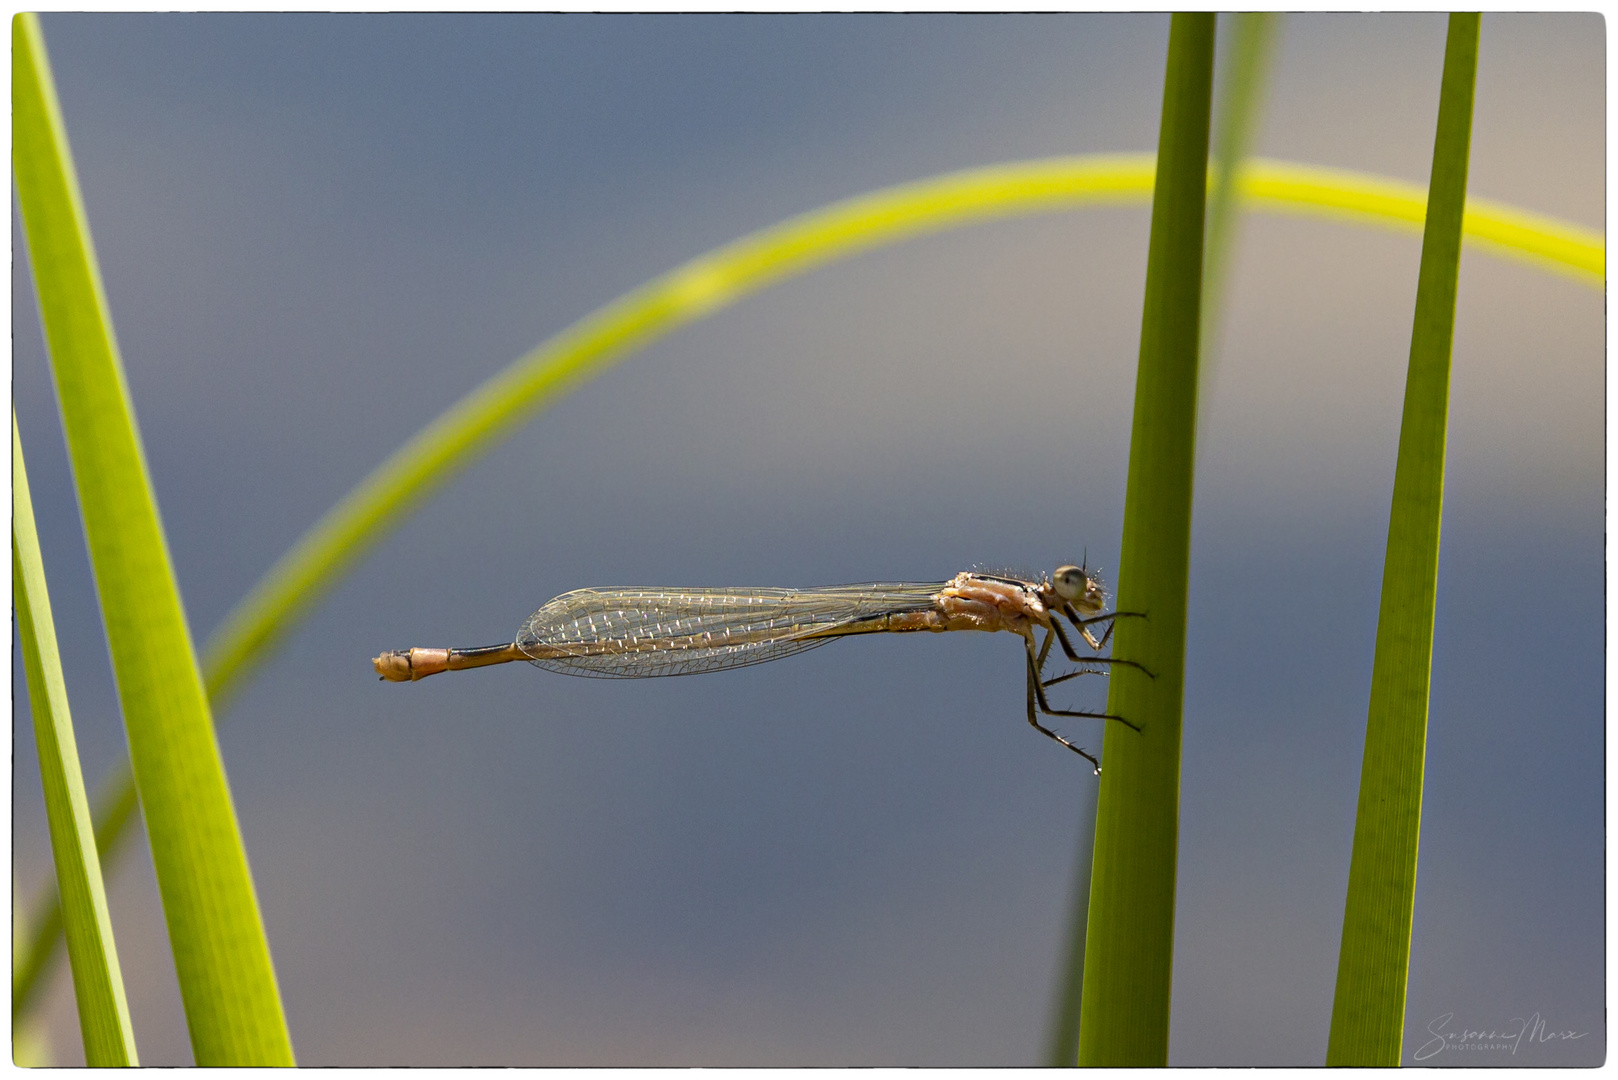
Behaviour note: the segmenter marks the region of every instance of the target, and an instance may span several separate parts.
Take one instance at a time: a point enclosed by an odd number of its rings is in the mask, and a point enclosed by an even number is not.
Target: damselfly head
[[[1058,567],[1053,575],[1051,584],[1058,597],[1083,612],[1098,612],[1104,608],[1106,599],[1103,586],[1099,578],[1084,567],[1067,565]]]

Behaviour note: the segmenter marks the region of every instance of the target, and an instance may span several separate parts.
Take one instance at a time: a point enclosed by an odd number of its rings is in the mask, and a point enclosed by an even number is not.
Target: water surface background
[[[616,684],[512,666],[405,686],[378,684],[368,659],[383,648],[500,642],[551,595],[588,584],[783,585],[942,579],[977,562],[1043,569],[1081,556],[1116,571],[1149,219],[1144,205],[983,225],[863,255],[748,299],[637,354],[539,416],[431,500],[328,597],[220,719],[220,736],[300,1062],[307,1064],[1034,1064],[1042,1052],[1090,772],[1023,723],[1021,654],[1009,636],[950,635],[841,642],[782,663],[720,675]],[[458,396],[596,306],[698,253],[792,214],[883,185],[1012,158],[1154,149],[1168,21],[1162,16],[45,16],[43,22],[169,543],[198,641],[321,513]],[[1193,549],[1171,1061],[1178,1064],[1318,1064],[1325,1059],[1420,237],[1260,215],[1243,223],[1226,324],[1203,413]],[[1587,286],[1472,250],[1463,258],[1406,1062],[1445,1013],[1455,1028],[1500,1029],[1534,1014],[1581,1040],[1440,1053],[1435,1064],[1593,1064],[1603,1060],[1603,296]],[[1289,17],[1257,152],[1426,182],[1446,22],[1433,14]],[[1470,184],[1476,194],[1603,227],[1605,29],[1598,16],[1485,16]],[[123,737],[15,214],[14,388],[81,749],[92,787],[123,753]],[[143,838],[109,879],[115,927],[143,1062],[186,1063],[191,1055]],[[33,896],[50,860],[20,659],[14,652],[14,866],[18,895]],[[82,1060],[66,968],[53,980],[48,1016],[58,1059]],[[1098,721],[1069,728],[1096,749]]]

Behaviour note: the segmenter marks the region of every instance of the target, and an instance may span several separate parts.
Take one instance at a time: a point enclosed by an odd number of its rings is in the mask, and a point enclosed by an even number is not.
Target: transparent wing
[[[944,582],[932,583],[871,583],[815,589],[699,589],[619,588],[578,590],[559,596],[534,613],[519,632],[515,644],[535,665],[562,673],[594,677],[635,678],[689,674],[722,670],[770,661],[812,648],[838,636],[882,629],[875,624],[885,615],[928,610]]]

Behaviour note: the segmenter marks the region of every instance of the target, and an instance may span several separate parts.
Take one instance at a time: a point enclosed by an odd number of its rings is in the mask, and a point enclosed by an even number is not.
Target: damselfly
[[[372,661],[385,681],[415,681],[437,673],[523,660],[565,674],[611,678],[641,678],[717,671],[770,661],[853,635],[891,632],[1010,631],[1025,642],[1028,723],[1100,768],[1096,758],[1039,722],[1038,715],[1115,719],[1138,731],[1139,727],[1112,713],[1052,709],[1045,692],[1048,686],[1119,663],[1146,670],[1134,661],[1099,655],[1110,639],[1116,618],[1138,613],[1104,612],[1106,596],[1100,579],[1084,567],[1065,565],[1040,582],[986,572],[964,572],[944,583],[868,583],[815,589],[743,588],[613,588],[576,590],[557,597],[529,617],[513,643],[475,648],[417,648],[383,653]],[[1054,641],[1080,670],[1048,679],[1042,675]],[[1093,653],[1078,653],[1061,624],[1064,617]],[[1036,649],[1035,629],[1047,632]]]

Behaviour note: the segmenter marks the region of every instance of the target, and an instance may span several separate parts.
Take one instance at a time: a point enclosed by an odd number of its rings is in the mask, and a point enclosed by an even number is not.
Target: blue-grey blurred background
[[[875,579],[938,580],[980,561],[1042,570],[1084,554],[1110,574],[1117,565],[1148,224],[1145,205],[988,224],[874,252],[771,289],[638,353],[536,418],[429,502],[328,597],[223,717],[219,730],[300,1062],[311,1064],[1036,1064],[1047,1036],[1090,771],[1025,725],[1018,643],[980,635],[861,640],[727,675],[613,684],[511,666],[404,686],[378,683],[368,660],[383,648],[500,642],[551,595],[588,584],[811,585]],[[45,16],[44,27],[169,542],[197,642],[321,513],[458,396],[599,304],[698,253],[795,213],[884,185],[1006,159],[1155,148],[1168,22],[1165,16]],[[1325,1059],[1420,237],[1257,214],[1244,219],[1203,420],[1193,553],[1171,1061],[1180,1064],[1319,1064]],[[1603,294],[1588,285],[1471,249],[1463,260],[1454,363],[1447,499],[1405,1061],[1427,1044],[1429,1023],[1489,1030],[1535,1014],[1583,1039],[1441,1054],[1429,1064],[1591,1064],[1603,1061]],[[1437,14],[1288,17],[1256,152],[1427,182],[1446,23]],[[1600,16],[1485,16],[1470,177],[1474,193],[1603,228],[1605,28]],[[92,786],[124,752],[122,733],[15,212],[14,388],[83,758]],[[115,927],[143,1062],[191,1059],[144,839],[109,877]],[[14,652],[15,889],[31,899],[50,868],[21,662]],[[47,1010],[56,1059],[82,1061],[68,979],[57,972]],[[1069,727],[1097,748],[1097,721]]]

